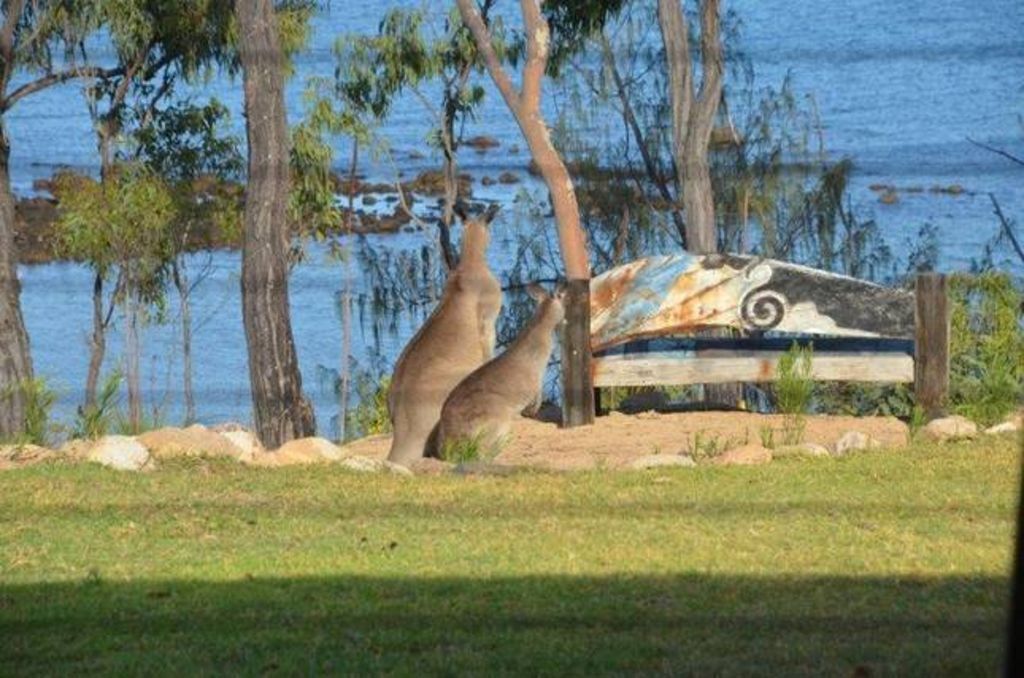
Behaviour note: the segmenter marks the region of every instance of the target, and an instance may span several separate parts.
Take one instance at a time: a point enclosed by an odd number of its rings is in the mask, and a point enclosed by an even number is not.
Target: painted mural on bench
[[[751,256],[678,254],[637,260],[606,272],[591,281],[591,345],[595,351],[638,339],[687,335],[705,329],[732,328],[755,334],[769,331],[824,336],[913,338],[915,329],[913,293],[807,267]]]

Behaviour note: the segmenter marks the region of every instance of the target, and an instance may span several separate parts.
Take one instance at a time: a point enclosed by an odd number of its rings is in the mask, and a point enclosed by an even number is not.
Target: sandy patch
[[[556,425],[523,418],[514,424],[512,440],[495,461],[502,464],[519,465],[554,470],[577,470],[597,468],[619,468],[644,455],[689,453],[699,438],[706,447],[712,440],[721,450],[761,442],[761,430],[774,428],[776,444],[782,444],[783,416],[735,412],[647,413],[634,415],[614,413],[596,419],[595,425],[565,430]],[[816,416],[807,418],[805,441],[831,447],[847,431],[859,431],[879,441],[886,447],[900,447],[908,442],[908,428],[903,422],[891,417]],[[346,452],[374,458],[386,458],[390,444],[390,436],[373,436],[343,446]]]

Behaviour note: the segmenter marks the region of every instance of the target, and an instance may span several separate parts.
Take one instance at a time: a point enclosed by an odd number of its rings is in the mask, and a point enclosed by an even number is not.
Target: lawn
[[[631,473],[527,474],[501,478],[361,476],[328,467],[257,469],[203,459],[166,464],[156,473],[131,475],[91,466],[56,464],[0,473],[0,675],[77,674],[241,674],[428,673],[849,675],[861,667],[874,675],[994,675],[1002,648],[1020,457],[1013,439],[988,439],[974,443],[861,454],[837,460],[784,460],[760,467],[707,467]]]

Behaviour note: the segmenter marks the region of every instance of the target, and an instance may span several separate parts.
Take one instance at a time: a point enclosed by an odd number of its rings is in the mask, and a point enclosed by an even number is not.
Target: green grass
[[[335,468],[256,469],[202,460],[168,464],[152,474],[123,474],[92,466],[49,465],[0,474],[0,675],[79,674],[352,674],[616,674],[627,673],[848,675],[860,665],[879,675],[993,675],[998,669],[1004,627],[1019,458],[1012,440],[988,440],[978,443],[861,454],[838,460],[779,461],[764,467],[682,469],[663,472],[420,478],[352,475]]]

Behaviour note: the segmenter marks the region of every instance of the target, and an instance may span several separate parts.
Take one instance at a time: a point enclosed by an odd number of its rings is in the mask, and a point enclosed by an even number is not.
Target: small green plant
[[[112,427],[117,415],[118,397],[122,379],[120,371],[116,370],[107,375],[102,384],[94,404],[79,408],[73,430],[73,437],[77,438],[94,439],[104,436]]]
[[[15,387],[7,389],[6,393],[0,395],[0,405],[5,406],[4,401],[10,398],[13,391],[16,390],[24,403],[24,412],[22,426],[22,433],[14,438],[12,442],[19,444],[31,444],[45,446],[48,438],[50,413],[57,398],[56,394],[48,385],[44,377],[36,377],[25,381]]]
[[[950,282],[952,306],[949,404],[951,410],[985,425],[996,423],[1019,406],[1024,395],[1024,327],[1022,327],[1024,296],[1007,273],[989,272],[978,275],[954,275]]]
[[[446,441],[441,449],[440,454],[442,460],[457,464],[482,460],[485,456],[485,447],[482,434],[479,433],[470,437],[463,437]]]
[[[926,414],[923,408],[919,405],[915,404],[912,408],[908,423],[909,436],[912,440],[926,423],[927,423]]]
[[[773,427],[765,425],[761,427],[759,430],[761,445],[768,449],[775,449],[775,444],[774,438],[775,430]]]
[[[723,439],[717,436],[709,436],[703,431],[698,431],[691,435],[688,453],[696,460],[713,458],[728,450],[747,443],[749,439],[749,432],[745,432],[744,438],[737,438],[727,437]]]
[[[784,444],[790,445],[802,443],[806,426],[806,417],[814,390],[814,382],[812,376],[812,363],[813,345],[808,345],[805,349],[794,341],[787,352],[780,357],[778,367],[778,378],[775,388],[776,400],[779,411],[785,415],[782,432]]]
[[[391,421],[389,413],[388,396],[391,380],[390,375],[375,380],[368,374],[360,374],[356,382],[356,392],[358,399],[358,405],[348,413],[344,434],[344,438],[348,440],[367,435],[385,434],[391,432]]]

